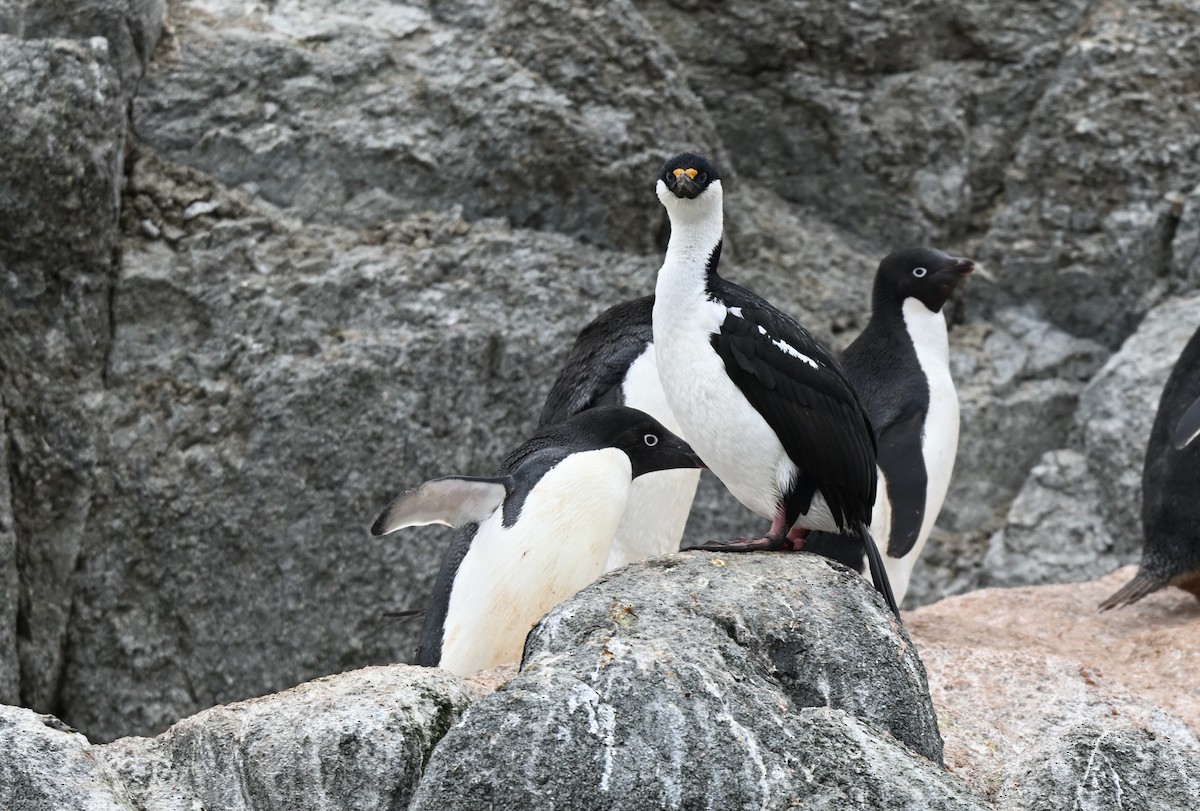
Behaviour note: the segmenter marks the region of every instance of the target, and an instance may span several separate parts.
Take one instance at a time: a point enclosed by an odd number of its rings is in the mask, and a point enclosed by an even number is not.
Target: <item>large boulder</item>
[[[0,807],[17,811],[111,811],[187,811],[198,808],[256,811],[262,809],[339,809],[371,811],[406,807],[434,746],[485,688],[438,670],[399,665],[364,669],[307,683],[279,694],[211,709],[181,721],[156,738],[126,738],[98,747],[57,719],[23,709],[0,706]]]
[[[72,608],[72,577],[86,540],[84,528],[92,506],[98,430],[94,409],[103,390],[111,338],[111,295],[116,266],[118,210],[126,132],[125,103],[105,40],[19,40],[0,33],[0,143],[6,144],[0,168],[0,396],[5,419],[0,425],[7,463],[4,469],[12,518],[0,518],[0,562],[9,585],[0,594],[0,697],[47,711],[55,706],[67,647],[64,641]],[[19,659],[20,696],[13,695],[12,675]]]
[[[422,809],[507,807],[580,809],[607,808],[777,807],[790,802],[829,807],[851,800],[874,807],[978,808],[981,803],[940,769],[942,746],[919,659],[906,635],[865,580],[839,565],[812,555],[720,555],[694,553],[634,564],[603,578],[548,614],[527,639],[521,673],[493,694],[477,702],[435,750],[411,808]]]
[[[1176,811],[1193,807],[1200,792],[1200,761],[1195,752],[1183,751],[1169,740],[1144,729],[1118,722],[1101,725],[1080,725],[1043,740],[1006,768],[994,805],[996,811],[1035,811],[1065,809],[1076,811],[1108,811],[1113,808],[1132,809],[1139,811]]]
[[[1192,687],[1192,675],[1200,664],[1200,601],[1180,590],[1166,589],[1122,610],[1098,613],[1095,606],[1131,577],[1136,567],[1126,567],[1098,580],[1084,583],[981,590],[941,601],[906,614],[906,624],[927,668],[931,694],[945,741],[946,766],[975,789],[992,797],[1003,784],[1024,798],[1038,797],[1038,773],[1047,768],[1065,779],[1068,771],[1052,764],[1066,757],[1073,769],[1080,765],[1071,756],[1082,728],[1098,731],[1090,740],[1103,749],[1110,734],[1124,752],[1114,767],[1124,781],[1126,767],[1141,775],[1127,784],[1101,780],[1107,807],[1156,807],[1157,787],[1144,779],[1143,763],[1188,764],[1200,754],[1200,703]],[[1083,785],[1095,777],[1075,772],[1069,778]],[[1058,799],[1047,805],[1029,804],[1029,808],[1059,808]],[[1015,800],[1005,807],[1023,807]]]
[[[212,709],[186,719],[156,738],[126,738],[95,749],[96,757],[117,775],[136,807],[150,811],[216,808],[238,811],[266,809],[381,811],[406,807],[433,748],[444,733],[455,724],[477,691],[445,671],[405,666],[366,669],[310,682],[276,695]]]
[[[16,811],[62,811],[67,808],[82,811],[130,811],[135,808],[117,776],[99,759],[85,737],[52,716],[42,715],[27,709],[0,705],[0,808]]]

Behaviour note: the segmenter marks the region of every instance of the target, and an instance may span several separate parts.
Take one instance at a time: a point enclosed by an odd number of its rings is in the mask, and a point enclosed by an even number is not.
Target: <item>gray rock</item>
[[[1142,467],[1145,449],[1164,383],[1180,352],[1200,321],[1200,294],[1171,299],[1149,313],[1134,335],[1111,357],[1080,394],[1067,448],[1049,453],[1035,466],[1008,514],[1004,527],[992,537],[985,565],[984,584],[1004,586],[1075,581],[1093,578],[1137,559],[1142,540],[1140,517]]]
[[[137,808],[153,811],[189,811],[195,807],[247,811],[254,809],[353,809],[359,811],[405,808],[436,742],[457,721],[474,696],[468,687],[454,676],[435,669],[395,666],[366,669],[310,682],[280,694],[209,710],[184,720],[156,738],[126,738],[94,749],[97,758],[120,778]]]
[[[1126,488],[1092,470],[1119,439],[1070,440],[1079,395],[1106,357],[1152,303],[1197,284],[1197,180],[1190,94],[1176,92],[1194,61],[1183,11],[1136,1],[1125,10],[1084,4],[857,4],[851,9],[813,0],[751,4],[519,2],[175,2],[165,27],[162,0],[0,1],[0,29],[22,36],[107,37],[110,55],[96,78],[86,58],[69,93],[40,94],[44,43],[4,39],[0,133],[19,146],[0,176],[19,196],[1,200],[0,402],[13,540],[0,528],[0,563],[15,559],[19,585],[0,592],[0,696],[15,677],[14,643],[22,652],[20,701],[59,712],[98,740],[157,730],[202,707],[281,689],[328,672],[407,657],[417,627],[383,620],[381,611],[422,606],[447,536],[427,529],[371,546],[361,528],[397,488],[436,474],[485,472],[530,429],[567,343],[587,320],[614,301],[650,292],[665,228],[649,182],[664,155],[686,146],[716,155],[728,180],[728,240],[721,267],[841,348],[862,326],[877,259],[899,243],[929,240],[972,255],[981,242],[997,284],[973,284],[948,313],[964,419],[958,467],[942,518],[910,589],[910,606],[984,581],[983,555],[1035,465],[1063,447],[1083,454],[1104,499]],[[708,476],[687,533],[689,540],[745,534],[762,526]],[[124,144],[122,95],[130,98],[136,132],[117,231],[113,228]],[[23,151],[52,141],[10,134],[54,132],[56,152]],[[102,132],[86,162],[77,148]]]
[[[57,719],[20,708],[0,705],[0,808],[24,811],[62,811],[67,808],[82,811],[132,811],[135,807],[111,770],[95,757],[95,751],[82,734],[66,730]]]
[[[56,38],[85,40],[100,36],[106,40],[113,65],[119,75],[125,98],[132,98],[161,34],[167,5],[164,0],[20,0],[0,0],[0,33],[27,39],[43,39]]]
[[[1024,487],[1011,506],[1005,527],[991,538],[982,576],[984,585],[1009,586],[1088,579],[1111,570],[1114,548],[1123,541],[1105,523],[1097,508],[1100,503],[1100,487],[1089,473],[1086,459],[1078,452],[1065,449],[1047,453],[1038,465],[1034,466]]]
[[[28,706],[48,710],[54,706],[65,653],[64,641],[72,600],[70,581],[83,543],[83,528],[91,508],[97,432],[93,409],[102,387],[110,341],[110,298],[117,241],[117,211],[125,136],[124,100],[104,40],[19,40],[0,34],[0,141],[6,145],[0,172],[0,340],[0,395],[4,410],[3,437],[19,587],[16,596],[6,588],[0,603],[6,617],[0,628],[15,628],[22,680],[19,700]],[[11,644],[0,648],[6,661],[0,672],[12,673]]]
[[[731,6],[644,0],[637,5],[684,58],[691,83],[703,99],[742,176],[772,188],[786,199],[812,208],[881,246],[927,241],[941,242],[983,233],[988,209],[1003,187],[1003,168],[1068,37],[1078,27],[1088,6],[1079,0],[1054,6],[977,2],[942,4],[864,2],[850,8],[823,0],[764,2]]]
[[[838,807],[849,799],[869,807],[904,808],[922,796],[930,808],[984,807],[940,768],[942,746],[917,653],[867,582],[839,565],[811,555],[730,555],[688,553],[633,565],[609,574],[548,614],[527,639],[522,672],[496,693],[477,702],[435,750],[411,808],[757,808],[804,802],[809,807]]]
[[[1006,172],[1003,198],[993,218],[982,256],[1004,267],[1008,294],[1039,303],[1050,318],[1077,335],[1097,336],[1114,349],[1129,334],[1145,312],[1167,293],[1183,289],[1187,279],[1171,276],[1171,254],[1179,217],[1177,199],[1193,190],[1200,179],[1200,131],[1194,126],[1200,107],[1193,85],[1200,44],[1189,34],[1195,23],[1191,8],[1151,2],[1096,6],[1076,33],[1036,104]]]
[[[677,59],[626,0],[593,6],[555,0],[492,3],[466,0],[429,6],[327,0],[250,13],[243,2],[227,1],[177,9],[186,44],[174,57],[153,64],[132,107],[140,138],[160,154],[208,172],[226,185],[250,187],[265,199],[307,220],[359,227],[458,204],[468,220],[499,216],[517,226],[560,231],[597,245],[649,250],[663,218],[650,181],[666,156],[684,145],[715,143],[705,110],[687,89]]]
[[[1085,724],[1069,729],[1037,746],[1007,768],[995,800],[996,811],[1107,811],[1118,808],[1134,811],[1175,811],[1193,807],[1200,792],[1200,761],[1194,752],[1176,746],[1170,739],[1143,728],[1113,722],[1102,725]]]

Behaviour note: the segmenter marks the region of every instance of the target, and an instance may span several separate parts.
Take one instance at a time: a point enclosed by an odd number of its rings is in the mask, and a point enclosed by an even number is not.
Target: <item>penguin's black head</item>
[[[875,297],[901,304],[907,299],[914,298],[920,301],[932,312],[939,312],[954,291],[976,267],[971,259],[953,257],[935,248],[918,247],[896,251],[884,258],[880,264],[875,278]]]
[[[626,453],[630,460],[632,479],[649,472],[679,468],[700,468],[704,466],[689,444],[663,426],[659,421],[639,410],[623,406],[593,407],[571,419],[581,419],[580,427],[589,434],[594,447],[614,447]]]
[[[683,153],[668,160],[659,175],[659,179],[670,193],[681,199],[694,199],[700,195],[714,183],[720,180],[716,167],[705,157],[692,153]]]

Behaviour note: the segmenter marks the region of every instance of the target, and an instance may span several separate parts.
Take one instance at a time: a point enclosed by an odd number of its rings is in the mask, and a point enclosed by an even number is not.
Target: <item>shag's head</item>
[[[720,177],[714,164],[705,157],[692,153],[682,153],[668,160],[660,172],[656,185],[656,193],[673,220],[678,215],[696,216],[711,212],[714,206],[720,211],[722,194]]]
[[[875,279],[875,296],[884,296],[899,303],[909,298],[919,299],[931,312],[939,312],[953,292],[976,267],[971,259],[953,257],[937,249],[924,247],[902,249],[890,254],[881,261]]]

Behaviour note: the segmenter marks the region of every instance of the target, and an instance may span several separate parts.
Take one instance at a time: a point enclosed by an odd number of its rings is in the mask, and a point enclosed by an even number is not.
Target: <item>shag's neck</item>
[[[723,211],[719,185],[715,183],[695,200],[662,199],[671,220],[671,233],[659,279],[659,284],[667,283],[672,289],[706,287],[711,278],[715,278],[723,230]]]

